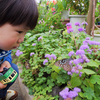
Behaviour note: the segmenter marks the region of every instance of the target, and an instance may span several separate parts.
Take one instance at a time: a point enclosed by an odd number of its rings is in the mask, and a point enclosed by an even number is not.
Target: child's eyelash
[[[18,33],[22,33],[24,31],[17,31]]]

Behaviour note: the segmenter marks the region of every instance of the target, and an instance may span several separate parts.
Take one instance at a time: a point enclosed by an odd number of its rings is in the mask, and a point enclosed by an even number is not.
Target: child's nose
[[[24,36],[20,38],[19,37],[18,43],[20,43],[24,41]]]

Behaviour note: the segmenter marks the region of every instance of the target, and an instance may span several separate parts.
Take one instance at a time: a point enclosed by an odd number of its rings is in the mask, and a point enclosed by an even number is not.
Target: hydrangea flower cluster
[[[72,90],[74,91],[70,90],[68,90],[70,89],[66,87],[66,88],[59,93],[60,96],[65,99],[70,98],[72,99],[78,96],[78,92],[81,92],[81,89],[76,87]]]
[[[17,50],[15,54],[17,56],[19,56],[24,53],[19,50]]]
[[[83,45],[80,46],[79,50],[76,51],[76,54],[74,51],[70,51],[68,55],[69,57],[76,56],[80,56],[76,59],[74,59],[69,62],[69,64],[73,66],[71,72],[68,72],[68,75],[73,75],[71,74],[75,73],[79,74],[80,78],[82,74],[83,73],[79,71],[82,70],[82,66],[79,65],[82,64],[85,62],[86,63],[90,62],[90,60],[86,57],[85,52],[86,51],[91,54],[93,50],[93,49],[90,48],[89,45],[100,45],[100,42],[92,41],[91,41],[89,37],[85,37],[87,38],[83,41]],[[98,48],[98,50],[99,50],[99,49]]]
[[[57,58],[56,55],[53,54],[49,55],[51,54],[46,54],[45,57],[46,58],[49,58],[49,60],[55,59],[54,60]],[[45,65],[46,62],[47,64],[48,60],[46,59],[43,61],[43,65]]]
[[[77,22],[76,21],[75,26],[79,26],[80,28],[80,24],[81,23]]]

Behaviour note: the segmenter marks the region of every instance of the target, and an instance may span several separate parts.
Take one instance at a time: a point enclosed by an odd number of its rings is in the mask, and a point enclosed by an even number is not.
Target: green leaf
[[[88,66],[93,67],[99,67],[99,65],[97,61],[91,60],[89,61],[91,62],[87,63]],[[99,63],[100,63],[100,62],[99,61]]]
[[[56,79],[58,75],[55,71],[54,73],[51,73],[51,77],[54,79]]]
[[[83,69],[84,72],[89,75],[90,74],[94,74],[96,73],[92,70],[88,69]]]
[[[85,78],[85,81],[84,79],[83,84],[87,86],[87,87],[91,87],[94,91],[94,87],[93,83],[90,82],[90,79]]]
[[[93,85],[94,84],[96,83],[100,85],[100,76],[98,75],[94,75],[90,77],[90,81]]]
[[[78,77],[72,77],[71,80],[71,85],[74,87],[80,86],[82,82],[81,81]]]
[[[55,72],[60,73],[58,72],[62,69],[59,69],[59,67],[55,65],[53,65],[52,68]]]
[[[85,87],[84,91],[85,89],[84,96],[85,97],[90,100],[92,100],[93,97],[95,97],[94,91],[89,87]]]

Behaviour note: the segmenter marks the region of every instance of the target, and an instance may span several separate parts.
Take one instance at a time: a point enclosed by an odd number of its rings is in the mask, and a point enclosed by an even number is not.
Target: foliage
[[[77,34],[73,34],[71,29],[66,30],[66,28],[64,31],[60,30],[56,31],[52,30],[52,31],[39,34],[32,35],[31,33],[27,33],[25,37],[25,41],[20,45],[19,50],[23,52],[23,54],[18,57],[18,60],[22,62],[25,66],[23,67],[23,71],[20,76],[24,79],[23,82],[29,89],[31,94],[35,95],[34,96],[34,100],[58,100],[59,96],[58,95],[52,96],[51,94],[53,87],[57,86],[62,87],[61,89],[65,88],[65,87],[69,88],[70,91],[77,87],[81,89],[81,93],[80,91],[77,96],[72,99],[79,100],[99,100],[100,98],[100,93],[99,95],[100,87],[100,75],[99,77],[100,71],[100,43],[95,41],[93,41],[92,37],[88,36],[84,31],[84,30],[81,31]],[[69,58],[71,57],[73,58],[71,65],[72,63],[73,69],[76,68],[76,69],[70,72],[71,71],[66,71],[62,68],[54,65],[55,62],[64,58]],[[79,58],[83,57],[85,61],[77,62],[81,60],[75,60],[77,59],[81,59]],[[46,54],[53,55],[51,59],[45,55],[48,55]],[[83,55],[79,55],[78,50],[84,50],[80,52]],[[70,56],[69,55],[70,51],[71,53],[73,50],[74,54]],[[83,48],[83,44],[87,47]],[[45,63],[43,62],[46,61]],[[77,68],[75,67],[78,66]]]
[[[34,30],[33,29],[31,33],[34,34],[45,32],[46,32],[52,29],[57,30],[55,29],[60,29],[64,28],[64,26],[61,22],[61,15],[60,11],[56,9],[55,11],[55,8],[52,6],[57,6],[52,3],[51,5],[51,2],[49,8],[47,4],[46,6],[46,2],[43,2],[39,4],[38,5],[39,16],[37,25]]]
[[[69,1],[71,5],[70,10],[70,14],[73,15],[86,15],[88,13],[89,5],[89,0],[69,0]]]
[[[69,1],[71,0],[57,0],[57,6],[60,11],[67,10],[69,10],[70,9],[70,5]]]
[[[95,10],[95,22],[97,25],[100,20],[100,11],[99,10],[100,2],[97,2]]]

